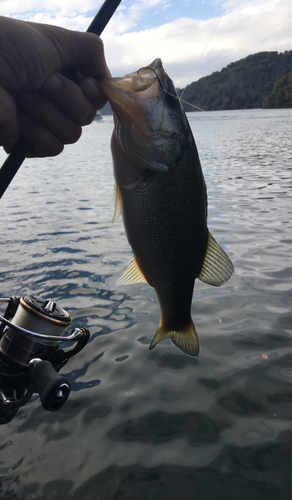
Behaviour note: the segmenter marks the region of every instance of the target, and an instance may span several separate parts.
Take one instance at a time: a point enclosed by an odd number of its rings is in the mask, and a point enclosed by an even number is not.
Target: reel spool
[[[53,300],[49,299],[44,301],[32,296],[21,297],[15,314],[11,321],[11,325],[15,325],[23,329],[33,332],[41,332],[44,338],[40,338],[29,334],[25,334],[18,329],[9,326],[5,328],[0,343],[0,352],[12,361],[22,366],[28,366],[29,361],[36,356],[41,358],[46,357],[51,348],[60,344],[60,338],[72,321],[69,315],[65,310],[60,308]],[[55,340],[50,340],[47,336],[54,336]]]
[[[91,333],[85,328],[74,328],[69,336],[64,335],[67,328],[72,322],[69,314],[50,299],[44,300],[31,296],[0,299],[0,302],[7,302],[8,304],[4,317],[0,316],[0,424],[10,422],[15,415],[19,407],[27,403],[34,392],[38,392],[44,409],[50,411],[55,411],[61,408],[68,398],[71,389],[68,381],[57,373],[67,363],[68,359],[78,353],[86,344]],[[68,351],[61,350],[60,345],[62,341],[78,341],[74,348]]]

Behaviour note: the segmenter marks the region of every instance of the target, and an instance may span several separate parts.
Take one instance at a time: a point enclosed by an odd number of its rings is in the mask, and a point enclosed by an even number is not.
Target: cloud
[[[177,86],[181,87],[250,54],[262,51],[283,51],[292,48],[291,8],[289,0],[230,0],[222,4],[222,0],[210,0],[209,6],[213,3],[213,16],[208,19],[196,19],[194,5],[183,0],[174,6],[167,0],[124,0],[102,35],[104,41],[107,60],[113,75],[123,75],[149,63],[157,57],[161,57],[166,70],[172,78]],[[61,26],[82,31],[86,30],[101,3],[94,0],[62,0],[62,10],[59,0],[0,0],[0,14]],[[157,19],[161,20],[165,19],[162,14],[167,11],[169,18],[180,3],[185,17],[178,17],[167,23],[162,21],[157,27]],[[147,20],[148,29],[141,29],[140,20]],[[161,16],[153,16],[158,9]],[[151,15],[153,20],[151,25]]]
[[[227,10],[220,21],[210,41],[210,38],[220,18],[214,18],[202,21],[190,18],[182,18],[161,26],[139,32],[126,33],[117,35],[115,31],[114,19],[110,28],[104,34],[105,47],[109,65],[115,75],[129,72],[149,63],[156,57],[161,57],[167,71],[173,78],[177,86],[182,86],[210,73],[221,69],[228,64],[255,52],[275,50],[282,51],[292,48],[292,33],[290,17],[290,4],[284,0],[255,0],[248,2],[237,2],[235,8]]]
[[[51,12],[56,11],[63,12],[66,14],[76,12],[82,13],[92,10],[96,10],[103,3],[102,0],[83,0],[81,3],[80,0],[61,0],[63,1],[57,0],[0,0],[0,14],[10,16],[18,14],[21,15],[25,13]]]

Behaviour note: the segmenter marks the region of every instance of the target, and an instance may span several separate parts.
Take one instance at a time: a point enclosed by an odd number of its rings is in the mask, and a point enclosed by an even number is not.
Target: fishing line
[[[172,94],[168,91],[165,89],[162,90],[166,93],[167,93],[173,97],[174,97],[181,102],[186,104],[200,111],[204,111],[202,112],[206,111],[202,109],[197,106],[194,105],[182,99],[177,95]]]
[[[157,73],[153,68],[149,67],[141,67],[137,72],[138,75],[139,73],[139,72],[145,69],[147,69],[153,71],[155,74],[159,84],[164,93],[166,93],[168,94],[179,101],[189,105],[194,108],[200,111],[204,111],[204,110],[182,99],[177,95],[173,94],[163,87],[163,85]]]
[[[198,65],[208,46],[219,24],[230,2],[230,0],[228,0],[224,9],[215,27],[212,32],[210,37],[205,46],[199,58],[196,63],[196,67]],[[188,82],[187,84],[182,91],[180,98],[181,98],[185,91],[187,86],[190,84]],[[190,80],[192,78],[189,78],[189,82]],[[186,104],[190,104],[190,105],[192,104],[188,103]],[[183,102],[185,102],[184,100]]]
[[[10,322],[13,324],[24,329],[34,332],[40,332],[45,336],[52,335],[52,324],[54,329],[54,335],[61,338],[70,324],[71,320],[68,314],[64,315],[65,321],[60,320],[53,317],[47,317],[35,310],[31,307],[27,306],[26,301],[21,298],[19,305],[13,318]],[[62,312],[66,313],[65,312],[62,308]],[[44,340],[43,343],[47,343]]]

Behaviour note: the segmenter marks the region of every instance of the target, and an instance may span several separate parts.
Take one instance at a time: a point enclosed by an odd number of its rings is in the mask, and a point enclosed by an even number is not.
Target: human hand
[[[104,57],[102,41],[97,35],[66,30],[58,27],[20,21],[13,19],[0,17],[0,144],[9,153],[21,134],[31,146],[29,156],[55,156],[63,150],[65,144],[76,142],[81,134],[81,127],[92,122],[98,109],[103,107],[107,99],[100,88],[95,78],[110,76]],[[64,68],[74,68],[78,70],[73,82],[59,72]]]

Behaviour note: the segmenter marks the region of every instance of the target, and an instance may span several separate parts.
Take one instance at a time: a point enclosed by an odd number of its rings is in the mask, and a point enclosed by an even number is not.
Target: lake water
[[[10,423],[0,427],[0,500],[178,500],[290,500],[291,490],[291,406],[291,164],[291,110],[257,110],[188,113],[198,148],[209,194],[209,228],[235,264],[235,275],[219,289],[196,281],[192,310],[200,342],[200,355],[196,359],[186,356],[167,339],[150,352],[148,348],[159,322],[159,308],[155,293],[148,285],[117,286],[116,282],[126,267],[131,255],[121,220],[113,224],[113,179],[109,142],[113,125],[111,116],[86,127],[81,140],[55,159],[27,159],[1,200],[1,297],[31,294],[44,298],[52,297],[71,314],[74,327],[87,326],[92,334],[89,343],[81,353],[69,361],[61,372],[69,379],[72,389],[69,399],[59,412],[51,413],[44,411],[35,395]],[[1,165],[6,155],[1,151]]]

